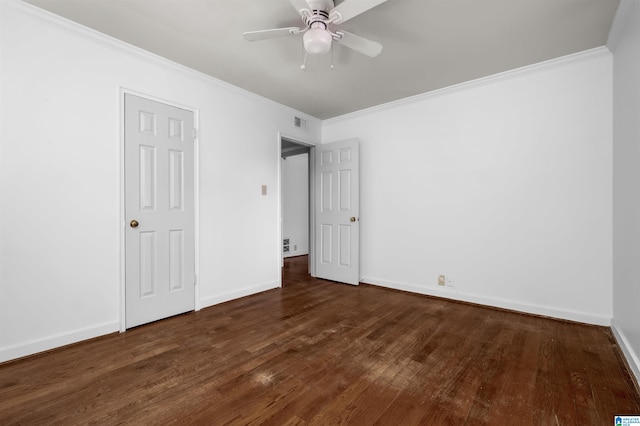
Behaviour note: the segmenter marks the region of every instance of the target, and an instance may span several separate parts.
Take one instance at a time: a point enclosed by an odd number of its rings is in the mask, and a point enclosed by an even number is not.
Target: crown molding
[[[612,54],[606,46],[599,47],[575,53],[545,61],[517,68],[503,72],[442,88],[364,109],[328,119],[322,121],[323,125],[327,124],[331,124],[369,114],[374,112],[386,110],[419,102],[435,97],[449,94],[464,90],[487,85],[495,82],[528,74],[564,65],[569,63],[573,63],[599,56],[609,56]]]

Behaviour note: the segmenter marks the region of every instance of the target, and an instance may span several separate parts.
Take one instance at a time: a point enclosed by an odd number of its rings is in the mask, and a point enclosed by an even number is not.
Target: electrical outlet
[[[449,276],[447,276],[446,279],[446,286],[449,287],[454,287],[454,281],[453,277]]]
[[[445,280],[445,275],[439,275],[438,278],[438,285],[441,286],[445,286],[446,278]]]

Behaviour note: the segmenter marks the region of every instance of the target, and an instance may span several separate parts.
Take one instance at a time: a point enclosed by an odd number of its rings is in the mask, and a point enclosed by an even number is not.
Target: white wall
[[[309,169],[308,165],[309,157],[308,153],[288,157],[282,160],[282,193],[283,205],[282,209],[283,223],[283,238],[290,238],[290,249],[289,253],[284,253],[282,257],[288,257],[304,255],[309,253],[309,178],[308,180]]]
[[[640,3],[636,1],[624,1],[619,8],[627,8],[626,23],[622,20],[623,31],[614,51],[613,60],[614,77],[613,82],[614,95],[613,114],[614,129],[613,154],[614,169],[613,174],[613,267],[614,280],[613,291],[613,311],[614,321],[613,328],[638,381],[640,381],[640,317],[639,313],[640,299]]]
[[[0,361],[118,330],[120,322],[121,244],[120,91],[121,87],[198,110],[200,127],[199,196],[199,305],[204,306],[280,285],[279,201],[277,196],[280,132],[312,142],[319,140],[320,124],[318,120],[140,51],[13,0],[0,0],[1,103],[0,164]],[[294,114],[308,120],[305,133],[293,126]],[[263,183],[269,187],[268,196],[260,196]]]
[[[365,282],[569,319],[608,325],[612,314],[612,59],[608,50],[602,48],[377,108],[323,122],[322,143],[357,137],[361,140],[361,272]],[[437,287],[438,274],[452,275],[455,288]]]

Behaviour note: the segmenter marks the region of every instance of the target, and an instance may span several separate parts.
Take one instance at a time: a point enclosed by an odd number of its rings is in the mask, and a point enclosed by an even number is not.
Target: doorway
[[[351,139],[314,146],[310,146],[289,138],[280,137],[280,147],[281,157],[287,158],[308,152],[307,184],[308,204],[309,208],[307,230],[309,238],[308,272],[311,276],[357,286],[360,281],[359,264],[359,239],[360,229],[359,206],[359,139]],[[284,255],[291,252],[291,248],[296,245],[283,232],[283,179],[281,162],[280,175],[280,245],[280,265],[284,267]]]
[[[284,260],[288,258],[307,256],[309,260],[307,264],[307,272],[311,274],[312,255],[311,214],[311,162],[313,146],[287,137],[280,137],[280,164],[281,222],[281,248],[282,260],[281,264],[284,268]]]

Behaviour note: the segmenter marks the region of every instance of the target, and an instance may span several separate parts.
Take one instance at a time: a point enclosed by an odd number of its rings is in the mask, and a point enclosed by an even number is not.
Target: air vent
[[[306,120],[296,116],[295,118],[294,116],[294,123],[295,127],[302,128],[306,128]]]

